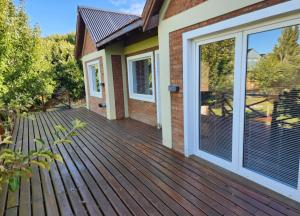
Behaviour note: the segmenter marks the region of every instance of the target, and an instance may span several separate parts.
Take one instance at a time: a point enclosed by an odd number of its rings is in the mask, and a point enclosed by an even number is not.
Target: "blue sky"
[[[250,35],[248,39],[248,43],[249,49],[255,49],[258,53],[262,54],[266,54],[272,51],[275,45],[276,45],[281,34],[282,29],[275,29],[269,31],[258,33]],[[300,43],[300,38],[299,36],[298,43],[299,45]]]
[[[42,32],[42,36],[47,36],[53,34],[62,34],[71,32],[75,32],[76,26],[76,11],[78,5],[83,6],[88,6],[106,9],[119,11],[136,14],[140,14],[142,11],[145,1],[146,0],[25,0],[25,9],[29,17],[31,25],[39,24]],[[19,4],[20,0],[14,0],[15,4]]]

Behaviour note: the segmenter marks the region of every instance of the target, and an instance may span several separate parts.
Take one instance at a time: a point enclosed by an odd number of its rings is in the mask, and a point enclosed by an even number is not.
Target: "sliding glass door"
[[[300,19],[290,21],[237,31],[232,34],[219,35],[212,39],[208,37],[195,40],[195,70],[194,85],[195,96],[190,97],[190,101],[196,100],[195,105],[190,105],[197,111],[193,115],[196,127],[192,127],[195,141],[191,147],[193,154],[261,184],[275,189],[279,192],[300,200],[300,91]]]

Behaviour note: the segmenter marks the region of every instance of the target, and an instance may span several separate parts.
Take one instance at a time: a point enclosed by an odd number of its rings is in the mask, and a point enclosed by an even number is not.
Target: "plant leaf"
[[[63,159],[60,154],[54,154],[53,157],[55,160],[61,163],[63,163]]]
[[[20,179],[18,177],[14,176],[10,178],[8,183],[10,191],[14,192],[19,188],[20,184]]]
[[[6,136],[2,141],[0,144],[12,144],[12,136]]]
[[[41,138],[37,138],[33,140],[35,141],[35,142],[40,145],[45,145],[45,144],[44,140],[40,139]]]

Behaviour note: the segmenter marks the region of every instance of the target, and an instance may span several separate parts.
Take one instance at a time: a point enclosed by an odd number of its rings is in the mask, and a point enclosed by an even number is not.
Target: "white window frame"
[[[88,77],[89,83],[89,88],[90,96],[101,98],[102,98],[102,87],[101,83],[102,83],[101,75],[101,71],[100,64],[99,60],[93,60],[95,61],[91,61],[86,64],[87,66]],[[93,65],[97,65],[99,72],[99,78],[100,88],[100,92],[95,92],[93,88],[93,79],[92,72],[89,67]]]
[[[200,156],[200,157],[225,168],[279,193],[300,202],[300,170],[299,168],[298,188],[296,189],[247,169],[243,167],[243,152],[244,120],[245,87],[246,73],[247,37],[249,34],[292,25],[300,24],[299,13],[295,15],[288,15],[284,18],[282,15],[294,11],[299,11],[300,7],[300,0],[292,0],[287,2],[283,3],[253,12],[208,26],[187,32],[183,34],[183,63],[184,101],[184,149],[186,157],[193,154]],[[235,64],[234,93],[234,114],[233,118],[232,161],[231,163],[215,156],[199,154],[199,94],[198,90],[199,84],[199,57],[198,48],[200,44],[206,41],[219,39],[236,33],[236,51],[238,48],[239,56],[235,52]],[[275,20],[265,19],[279,15]],[[253,22],[253,25],[248,24]]]
[[[127,62],[128,80],[129,98],[132,99],[155,103],[155,83],[154,64],[153,66],[154,62],[153,52],[149,52],[145,53],[133,56],[127,57]],[[133,79],[132,68],[132,63],[135,61],[147,59],[150,58],[151,59],[151,63],[152,83],[152,95],[140,94],[134,93]]]

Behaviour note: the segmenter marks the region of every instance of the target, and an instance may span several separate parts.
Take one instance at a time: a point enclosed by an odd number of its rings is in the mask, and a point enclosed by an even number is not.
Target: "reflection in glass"
[[[204,151],[227,160],[231,162],[232,156],[232,126],[233,104],[233,87],[234,65],[234,58],[235,42],[233,38],[211,43],[200,46],[200,111],[200,150]]]
[[[92,73],[93,89],[94,92],[100,92],[100,78],[99,70],[96,63],[95,65],[94,65],[90,65],[89,68],[90,66],[90,70]]]
[[[296,188],[298,183],[300,147],[300,59],[299,26],[289,27],[248,35],[247,79],[246,86],[245,120],[244,143],[244,157],[243,166],[256,172]]]
[[[151,58],[146,59],[134,61],[133,60],[132,65],[133,85],[133,92],[137,94],[151,95],[153,94],[152,89],[152,75],[151,62]]]

